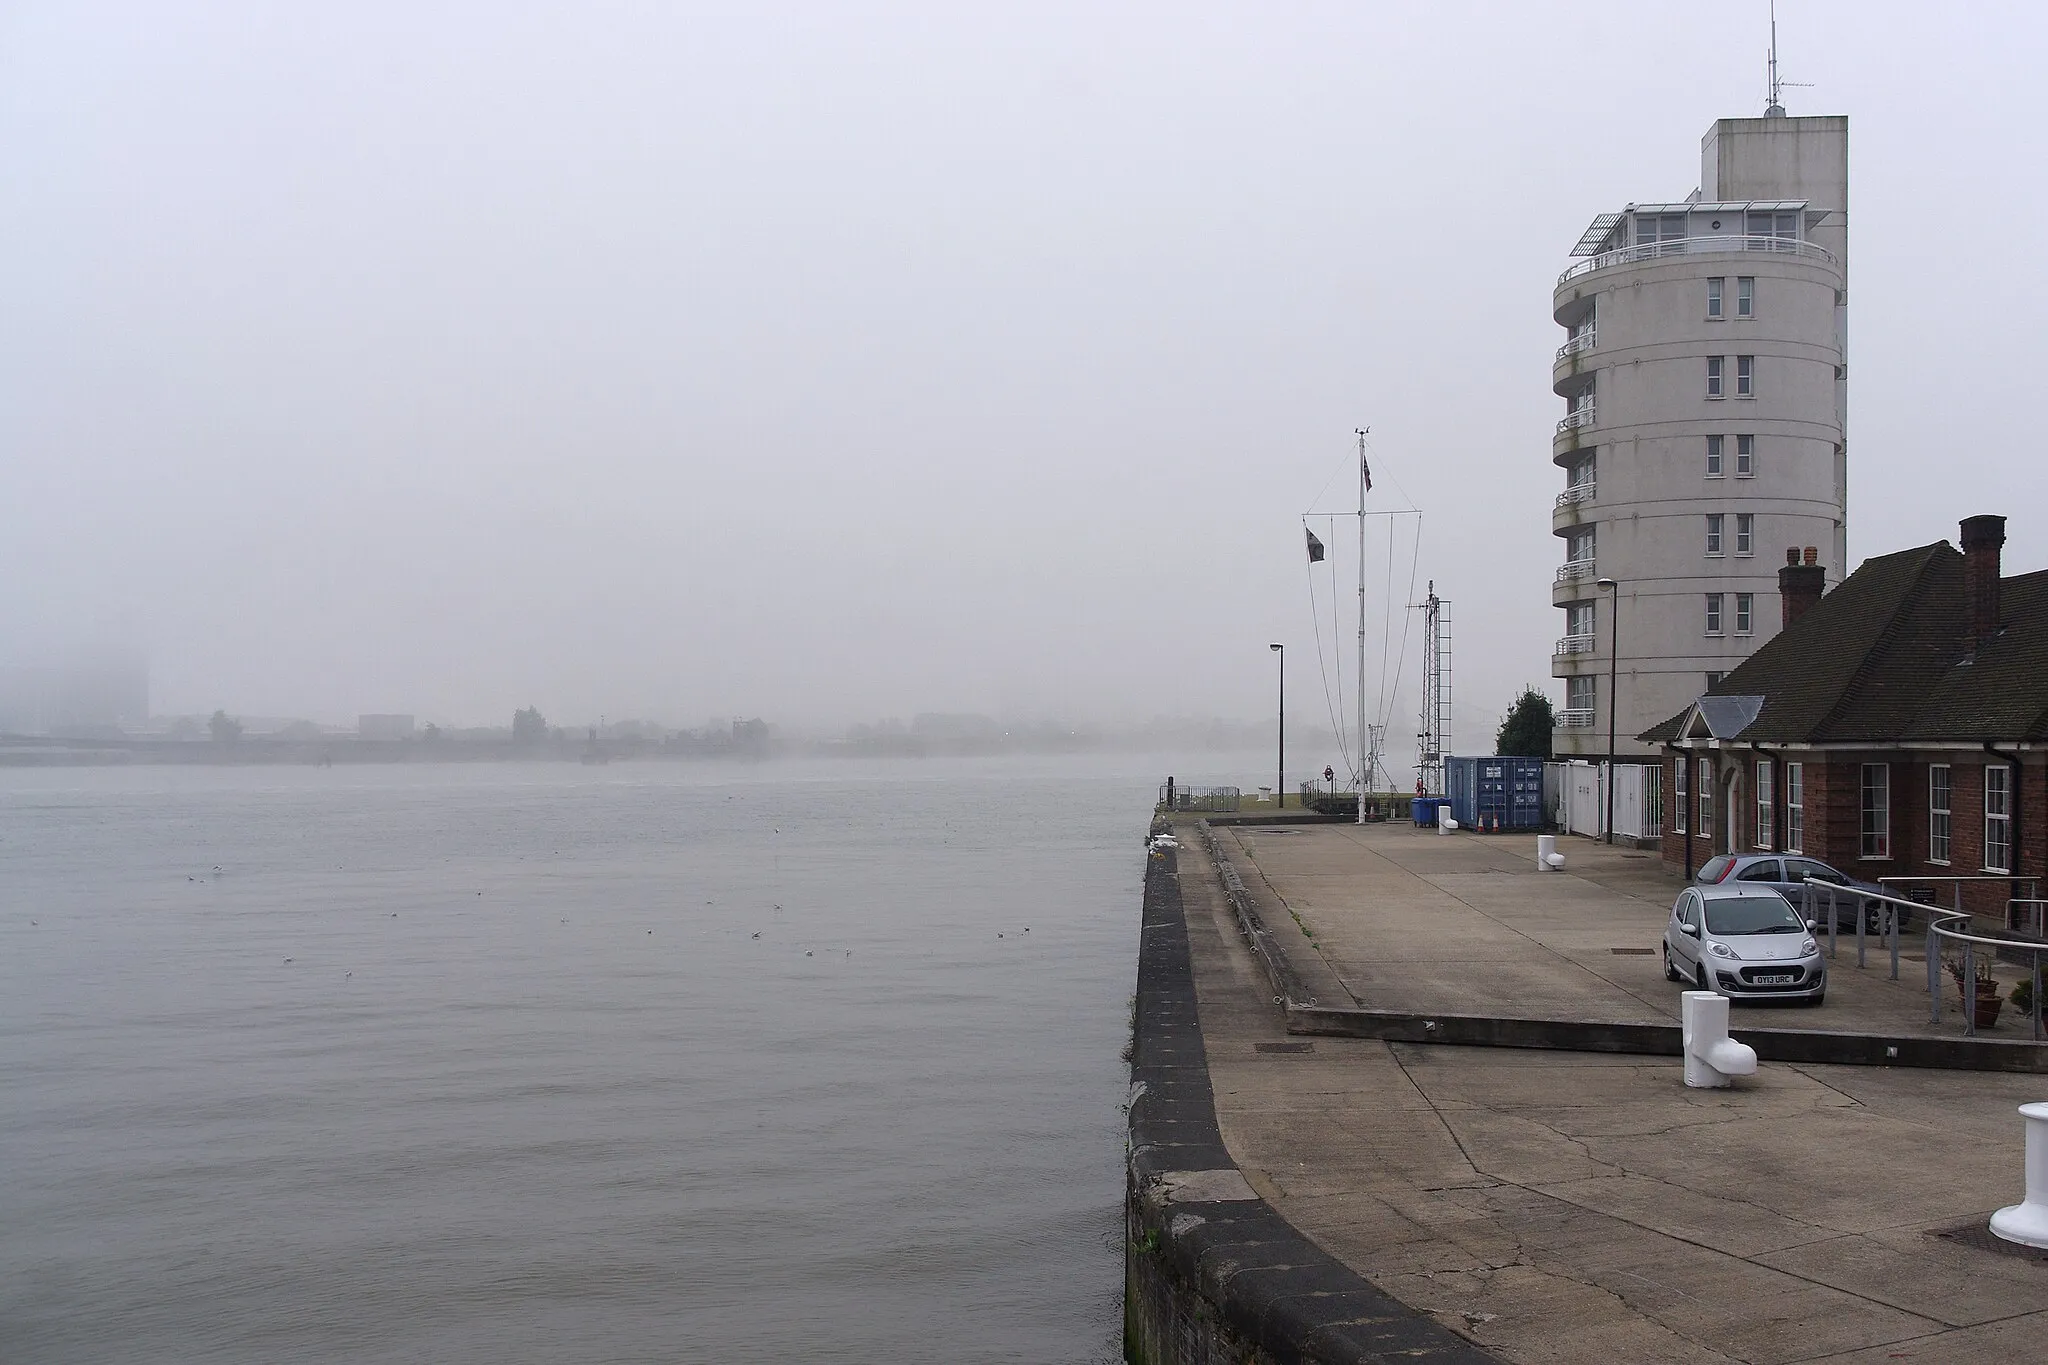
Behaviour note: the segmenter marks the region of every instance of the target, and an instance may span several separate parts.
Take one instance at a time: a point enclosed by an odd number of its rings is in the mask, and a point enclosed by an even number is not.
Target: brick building
[[[1663,747],[1668,810],[1661,850],[1666,865],[1689,871],[1717,852],[1801,851],[1866,881],[1888,876],[2000,876],[2013,879],[1965,885],[1965,909],[1997,912],[2009,896],[2036,895],[2021,878],[2048,877],[2048,571],[2003,578],[2000,563],[2005,517],[1977,515],[1962,522],[1960,552],[1945,541],[1870,559],[1824,597],[1820,567],[1794,550],[1779,573],[1782,625],[1778,634],[1681,713],[1640,736]]]

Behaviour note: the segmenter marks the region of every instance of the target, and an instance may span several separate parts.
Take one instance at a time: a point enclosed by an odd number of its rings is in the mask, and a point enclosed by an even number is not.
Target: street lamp
[[[1268,647],[1277,654],[1279,666],[1278,715],[1278,747],[1276,779],[1276,802],[1279,807],[1284,807],[1284,745],[1285,739],[1284,716],[1284,644],[1274,643]]]
[[[1608,690],[1608,737],[1607,748],[1605,841],[1612,846],[1613,834],[1616,775],[1616,715],[1618,668],[1618,582],[1612,578],[1602,577],[1596,583],[1597,588],[1612,595],[1610,601],[1610,684]]]

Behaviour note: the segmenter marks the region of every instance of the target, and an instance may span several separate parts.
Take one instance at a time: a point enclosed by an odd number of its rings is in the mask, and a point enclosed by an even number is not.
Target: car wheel
[[[1683,976],[1677,969],[1673,963],[1669,946],[1667,943],[1662,949],[1662,954],[1664,974],[1667,981],[1676,983],[1684,980]]]
[[[1825,997],[1825,989],[1809,998],[1808,1003],[1810,1007],[1819,1007],[1824,1003]]]
[[[1696,990],[1707,991],[1712,989],[1703,963],[1696,964],[1694,977]]]

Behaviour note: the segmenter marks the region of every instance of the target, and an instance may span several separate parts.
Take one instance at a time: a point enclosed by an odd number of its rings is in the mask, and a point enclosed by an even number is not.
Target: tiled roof
[[[1759,714],[1741,733],[1741,740],[1765,743],[1894,743],[1902,741],[2017,741],[2048,737],[2048,571],[2002,580],[2000,633],[1978,649],[1971,648],[1961,554],[1944,541],[1872,559],[1715,685],[1715,695],[1764,698]],[[1652,744],[1676,739],[1692,707],[1639,736]]]

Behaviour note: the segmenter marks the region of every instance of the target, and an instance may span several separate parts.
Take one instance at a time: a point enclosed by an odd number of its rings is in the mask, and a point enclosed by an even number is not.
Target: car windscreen
[[[1803,932],[1804,925],[1784,899],[1777,896],[1747,896],[1743,897],[1709,900],[1706,907],[1706,926],[1708,933],[1718,936]]]

